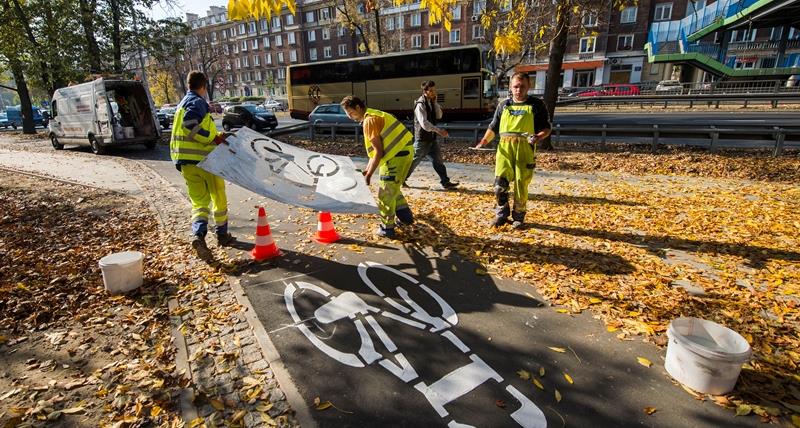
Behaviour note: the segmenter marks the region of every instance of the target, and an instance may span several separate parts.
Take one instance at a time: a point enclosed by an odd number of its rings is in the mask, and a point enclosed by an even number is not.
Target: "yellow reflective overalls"
[[[528,187],[532,179],[535,165],[536,153],[535,145],[530,144],[525,134],[533,135],[535,132],[533,106],[528,104],[512,102],[508,104],[502,113],[499,130],[500,139],[496,155],[495,176],[495,193],[497,201],[496,215],[500,218],[507,218],[511,213],[513,220],[522,222],[525,216],[528,197]],[[514,194],[513,212],[509,213],[509,186],[513,182]]]

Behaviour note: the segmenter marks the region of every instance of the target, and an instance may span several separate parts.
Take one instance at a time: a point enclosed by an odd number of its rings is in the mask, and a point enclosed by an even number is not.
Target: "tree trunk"
[[[382,39],[379,12],[378,8],[374,9],[374,13],[376,33],[377,37],[378,53],[381,54],[383,53],[382,46]]]
[[[20,100],[21,113],[23,120],[23,134],[36,134],[35,125],[32,112],[32,105],[29,92],[22,68],[22,64],[18,60],[14,59],[10,63],[12,74],[17,86],[17,90]]]
[[[109,0],[109,5],[112,12],[112,35],[113,57],[113,68],[115,73],[120,74],[123,72],[121,56],[121,33],[120,24],[121,18],[119,0]]]
[[[556,30],[557,34],[550,44],[549,62],[546,77],[544,99],[551,121],[553,120],[558,94],[558,89],[562,83],[559,79],[567,46],[569,28],[572,12],[570,1],[563,4],[559,3],[557,14]],[[549,137],[541,145],[542,150],[552,150],[553,146]]]
[[[12,0],[15,12],[18,20],[25,30],[26,35],[35,52],[42,52],[42,48],[37,41],[35,36],[31,28],[29,20],[21,6],[19,0]],[[50,66],[42,59],[38,61],[39,74],[43,84],[47,86],[50,95],[52,95],[55,90],[51,81],[51,77],[49,72]],[[10,8],[8,2],[6,2],[6,7]]]
[[[101,73],[101,62],[99,46],[95,37],[94,28],[93,15],[96,8],[96,0],[79,0],[80,2],[81,21],[88,52],[90,67],[92,73]]]

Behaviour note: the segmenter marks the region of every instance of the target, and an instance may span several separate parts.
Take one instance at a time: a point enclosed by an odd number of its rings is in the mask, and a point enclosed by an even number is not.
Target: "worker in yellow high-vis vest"
[[[185,180],[192,206],[191,226],[193,237],[192,246],[202,257],[210,254],[206,245],[205,237],[207,233],[209,215],[213,214],[216,229],[217,241],[220,246],[226,246],[235,240],[228,231],[227,200],[224,180],[196,166],[217,146],[224,141],[225,135],[218,133],[206,101],[208,80],[201,71],[191,71],[187,77],[189,90],[178,106],[173,123],[170,145],[171,158]]]
[[[365,147],[370,160],[363,173],[368,186],[374,173],[378,170],[379,178],[378,205],[380,214],[381,224],[376,233],[378,236],[392,238],[396,237],[395,224],[408,225],[414,223],[413,215],[402,192],[401,186],[408,174],[414,156],[413,135],[391,114],[366,107],[363,101],[357,97],[347,96],[342,100],[341,104],[350,119],[362,123]]]
[[[529,76],[524,73],[515,73],[510,80],[511,97],[499,103],[493,119],[477,147],[489,144],[499,132],[500,138],[496,155],[494,193],[496,197],[497,205],[492,226],[497,227],[507,224],[509,215],[512,217],[512,227],[518,229],[522,227],[527,209],[528,187],[532,179],[536,161],[536,144],[550,135],[551,129],[550,119],[545,104],[538,98],[528,95],[530,84]],[[509,185],[514,184],[514,196],[513,211],[509,206]]]

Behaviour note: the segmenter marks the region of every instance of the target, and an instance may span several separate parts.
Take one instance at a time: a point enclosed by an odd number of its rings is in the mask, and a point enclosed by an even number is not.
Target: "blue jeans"
[[[438,141],[430,142],[415,141],[414,144],[415,152],[413,160],[407,176],[410,177],[410,176],[418,165],[426,156],[430,155],[433,165],[433,167],[440,179],[440,183],[443,185],[450,182],[445,166],[442,159],[440,143]]]

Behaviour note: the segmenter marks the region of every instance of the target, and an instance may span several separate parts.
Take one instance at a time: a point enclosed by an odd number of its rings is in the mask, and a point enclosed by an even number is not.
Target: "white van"
[[[55,90],[51,105],[51,118],[49,124],[49,134],[53,147],[57,150],[63,149],[65,143],[88,144],[94,154],[102,154],[110,146],[137,144],[143,144],[149,149],[154,149],[161,136],[161,131],[150,94],[141,81],[98,78],[94,81]]]

